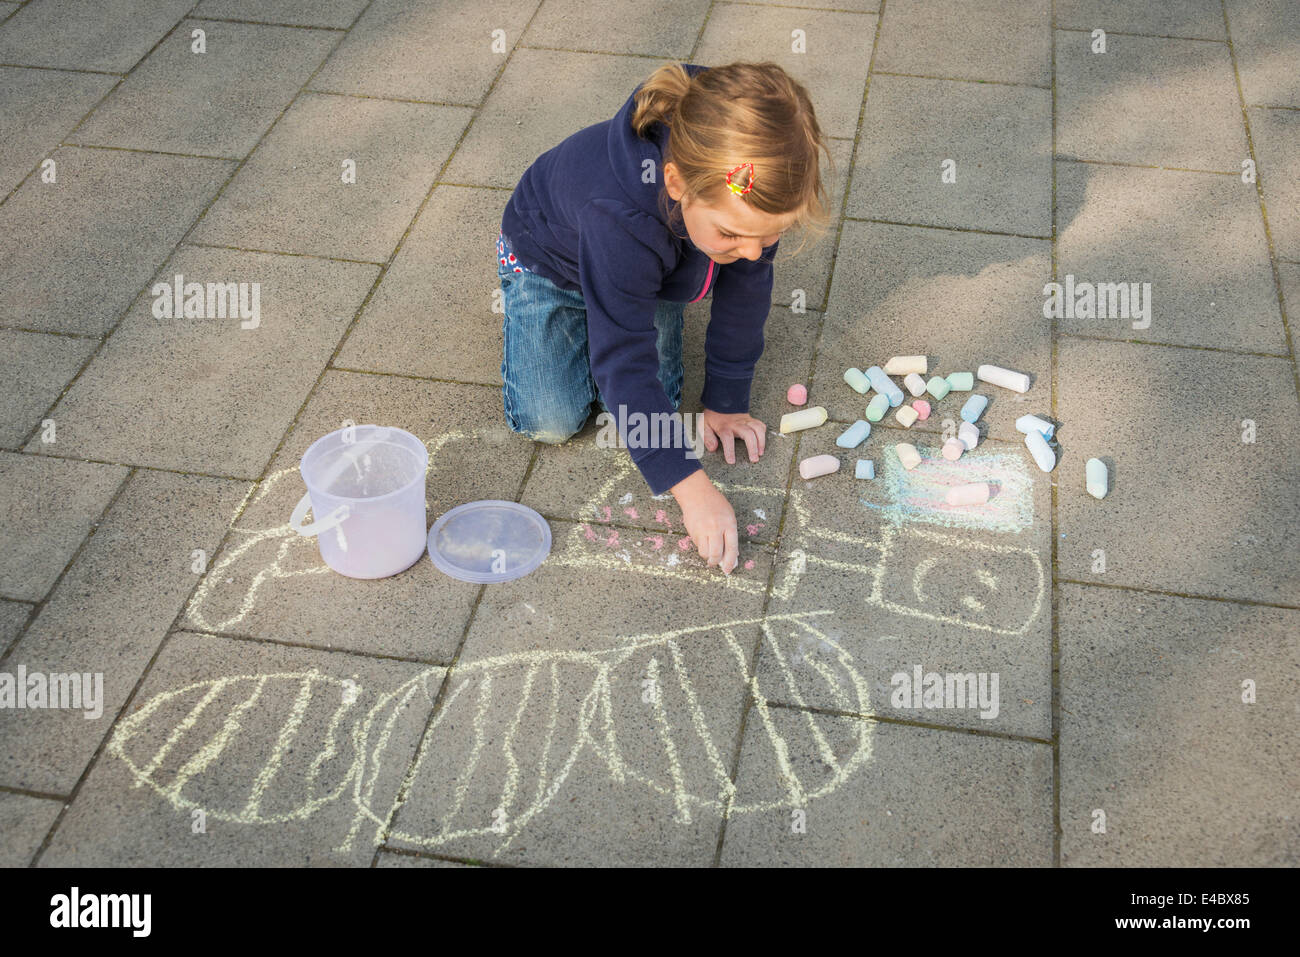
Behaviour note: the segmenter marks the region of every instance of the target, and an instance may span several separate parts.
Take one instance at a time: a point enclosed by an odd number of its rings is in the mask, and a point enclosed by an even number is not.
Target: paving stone
[[[930,225],[1019,233],[1051,238],[1051,91],[1019,87],[879,75],[872,80],[847,213],[851,216]],[[955,182],[944,183],[944,162],[955,161]]]
[[[40,424],[44,415],[98,344],[94,339],[50,335],[5,329],[0,331],[0,379],[6,383],[6,390],[0,402],[0,444],[10,448],[17,448],[32,430]]]
[[[971,0],[955,6],[942,0],[891,0],[887,7],[876,50],[875,71],[1047,86],[1050,81],[1051,2],[1044,0]]]
[[[425,484],[429,526],[451,507],[479,499],[516,499],[530,458],[532,443],[510,432],[496,418],[498,401],[491,390],[478,387],[339,372],[327,372],[232,529],[229,545],[214,561],[210,575],[189,604],[183,625],[197,629],[441,663],[453,659],[480,586],[457,581],[437,570],[426,556],[396,576],[379,580],[350,579],[335,572],[322,561],[317,540],[294,533],[287,522],[305,489],[298,466],[311,443],[343,426],[344,420],[400,427],[425,440],[431,458]]]
[[[10,645],[18,636],[25,624],[30,613],[32,607],[29,603],[0,600],[0,658],[4,655]]]
[[[1300,316],[1300,263],[1280,263],[1278,268],[1281,281],[1282,292],[1285,300],[1288,316]]]
[[[300,96],[258,147],[190,236],[196,242],[382,262],[387,260],[410,223],[469,117],[468,110],[407,103],[307,94]],[[356,162],[356,183],[342,183],[343,158]],[[330,136],[330,149],[321,151],[320,138]]]
[[[162,42],[69,138],[74,143],[239,158],[247,155],[338,41],[337,32],[186,19],[179,30]],[[202,29],[206,36],[206,53],[192,52],[191,30]]]
[[[1055,8],[1056,27],[1091,31],[1099,28],[1108,32],[1121,32],[1217,40],[1225,39],[1223,11],[1219,0],[1164,0],[1160,3],[1131,3],[1124,0],[1057,0]]]
[[[1300,784],[1295,758],[1300,742],[1294,711],[1300,668],[1294,637],[1300,624],[1298,611],[1062,584],[1059,607],[1061,707],[1060,766],[1061,864],[1068,866],[1155,867],[1294,867],[1300,860],[1300,823],[1294,797]],[[1257,701],[1243,703],[1245,681],[1255,684]],[[1105,833],[1093,833],[1097,809],[1105,813]]]
[[[876,16],[838,11],[823,11],[746,4],[716,3],[693,55],[692,63],[721,64],[737,61],[774,61],[806,87],[815,106],[822,132],[829,137],[854,137],[877,25]],[[807,53],[792,52],[793,30],[804,30]]]
[[[118,72],[128,71],[165,35],[173,28],[193,5],[192,0],[34,0],[0,26],[0,63]]]
[[[833,171],[822,155],[821,174],[829,197],[830,219],[825,233],[818,239],[810,230],[805,243],[799,234],[792,232],[782,243],[774,261],[773,305],[793,307],[797,290],[803,290],[803,306],[808,309],[824,309],[840,226],[840,213],[851,169],[852,142],[844,139],[829,139],[830,149],[835,165]],[[797,249],[804,242],[802,250]]]
[[[0,792],[0,867],[15,868],[28,866],[58,814],[62,803],[55,800],[8,792]]]
[[[413,755],[444,673],[442,668],[179,632],[173,634],[95,765],[40,862],[42,866],[368,866],[375,852],[377,823],[386,814]],[[202,811],[203,830],[196,834],[197,811]]]
[[[689,62],[691,51],[710,7],[709,0],[675,0],[651,6],[635,0],[607,0],[601,5],[599,17],[592,17],[590,5],[582,0],[550,0],[530,21],[522,42],[530,46],[548,46],[616,53],[671,57]]]
[[[3,490],[4,506],[0,538],[7,546],[0,550],[0,591],[8,598],[35,601],[43,599],[128,474],[124,467],[0,452],[0,486]]]
[[[1054,478],[1059,484],[1057,561],[1059,578],[1266,602],[1292,603],[1300,592],[1300,553],[1291,544],[1300,506],[1296,494],[1300,472],[1294,452],[1300,437],[1293,371],[1288,360],[1122,343],[1063,339],[1058,345],[1058,414],[1061,446]],[[1111,492],[1100,502],[1084,491],[1084,463],[1093,456],[1109,464]],[[1243,442],[1247,419],[1255,423],[1254,443]],[[1104,549],[1104,571],[1092,571],[1099,566],[1095,550]],[[1173,424],[1195,422],[1190,429]]]
[[[232,172],[234,162],[92,149],[60,148],[54,154],[57,183],[43,183],[33,176],[0,209],[0,324],[40,330],[100,335],[108,331]]]
[[[371,265],[183,246],[154,280],[162,291],[143,295],[50,415],[60,424],[58,454],[257,479],[379,272]],[[229,319],[216,300],[205,318],[155,317],[159,301],[171,306],[176,274],[187,283],[247,283],[246,292],[232,295]],[[257,328],[245,329],[242,309],[252,303],[253,283],[258,283]],[[26,446],[30,453],[44,450],[39,435]]]
[[[1300,107],[1300,77],[1295,67],[1300,41],[1300,8],[1286,0],[1224,0],[1243,93],[1247,104]]]
[[[1071,274],[1075,283],[1150,284],[1150,301],[1138,287],[1149,314],[1144,318],[1129,310],[1112,318],[1111,312],[1124,306],[1121,298],[1111,307],[1109,293],[1103,293],[1105,318],[1062,318],[1056,322],[1062,331],[1109,338],[1219,347],[1286,354],[1287,347],[1256,190],[1235,176],[1062,162],[1057,166],[1058,242],[1058,281],[1063,285]],[[1150,328],[1134,329],[1149,320]]]
[[[1227,172],[1238,170],[1247,154],[1239,100],[1229,52],[1225,45],[1191,40],[1108,35],[1105,54],[1092,54],[1090,34],[1082,32],[1056,31],[1057,152],[1060,157]]]
[[[377,0],[370,5],[313,83],[313,89],[372,96],[478,106],[514,46],[538,3],[512,3],[505,0]],[[497,48],[496,30],[504,30],[504,49]]]
[[[801,0],[756,0],[756,3],[765,5],[831,9],[840,10],[850,10],[858,12],[876,13],[879,8],[879,0],[809,0],[805,2]]]
[[[1052,862],[1052,753],[1047,745],[888,724],[774,708],[761,721],[752,713],[746,727],[737,787],[737,805],[754,811],[730,815],[722,850],[722,866],[766,866],[778,860],[785,866],[845,867],[886,866],[1050,866]],[[786,793],[758,788],[783,772],[797,780]],[[782,764],[767,739],[778,734],[789,742],[789,759]],[[802,808],[804,833],[795,833],[793,808]]]
[[[0,196],[5,195],[20,183],[49,151],[55,147],[117,82],[116,78],[101,75],[8,67],[0,67],[0,114],[5,116],[5,135],[0,144]]]
[[[70,793],[195,585],[195,550],[211,556],[248,487],[244,482],[139,470],[130,477],[118,499],[4,663],[7,671],[24,665],[28,673],[102,675],[102,690],[90,709],[0,709],[0,784],[47,793]]]
[[[842,381],[845,369],[882,365],[892,356],[928,354],[929,376],[961,371],[975,372],[980,364],[993,364],[1030,374],[1031,389],[1022,395],[977,381],[975,391],[990,398],[979,424],[983,435],[1021,442],[1013,421],[1027,412],[1050,416],[1050,323],[1042,318],[1043,286],[1051,277],[1050,246],[1047,241],[846,221],[810,390],[835,420],[847,425],[863,417],[872,393],[861,396]],[[933,409],[931,417],[912,426],[911,434],[953,432],[968,393],[955,392],[938,401],[925,394]],[[874,429],[897,424],[894,409]],[[904,390],[908,405],[914,399]]]
[[[20,9],[21,4],[17,2],[4,2],[0,4],[0,19],[8,16]]]
[[[194,11],[193,16],[254,21],[302,26],[347,29],[367,5],[367,0],[202,0]]]
[[[1251,109],[1249,114],[1258,167],[1259,183],[1263,190],[1271,234],[1278,258],[1300,262],[1300,148],[1300,112],[1287,110],[1267,110]]]
[[[475,865],[457,861],[453,861],[415,855],[407,853],[395,853],[381,849],[377,861],[376,866],[380,868],[459,868],[474,867]]]

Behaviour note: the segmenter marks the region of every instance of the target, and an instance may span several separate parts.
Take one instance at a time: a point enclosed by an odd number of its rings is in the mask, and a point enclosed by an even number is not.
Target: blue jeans
[[[504,299],[502,380],[505,418],[511,430],[546,443],[562,443],[582,429],[590,416],[592,401],[598,401],[603,411],[610,411],[599,393],[590,366],[586,306],[580,293],[560,288],[545,277],[526,269],[514,258],[508,241],[502,235],[498,241],[498,272]],[[660,382],[675,410],[680,406],[683,377],[682,344],[684,303],[659,301],[655,315]]]

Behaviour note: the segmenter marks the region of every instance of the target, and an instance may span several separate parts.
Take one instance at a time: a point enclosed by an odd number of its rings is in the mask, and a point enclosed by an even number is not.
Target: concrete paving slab
[[[0,196],[6,195],[22,181],[48,152],[57,146],[62,140],[118,81],[114,77],[94,74],[8,67],[0,67],[0,115],[5,115],[5,135],[0,144]]]
[[[1230,348],[1287,355],[1285,328],[1277,304],[1277,296],[1257,193],[1237,176],[1060,162],[1057,167],[1058,241],[1058,279],[1063,297],[1078,304],[1079,291],[1101,283],[1122,284],[1112,306],[1109,292],[1104,291],[1094,310],[1098,318],[1062,318],[1056,322],[1061,331],[1119,339]],[[1065,297],[1066,275],[1074,276],[1074,297]],[[1139,296],[1125,308],[1122,296],[1130,295],[1136,282]],[[1201,264],[1189,272],[1189,262]]]
[[[828,136],[853,138],[860,111],[877,23],[876,16],[842,11],[826,11],[716,2],[693,55],[695,63],[723,64],[739,60],[776,62],[809,90],[823,134]],[[806,52],[794,52],[794,30],[802,30]]]
[[[374,811],[382,819],[398,790],[442,679],[442,668],[179,632],[172,635],[41,859],[40,866],[368,866],[376,849]]]
[[[457,861],[446,860],[407,853],[398,853],[385,850],[381,850],[377,858],[376,867],[383,868],[459,868],[474,867],[474,864]]]
[[[516,3],[499,0],[378,0],[370,5],[313,83],[313,89],[369,96],[473,106],[480,104],[537,7],[537,2]],[[504,38],[493,34],[503,29]]]
[[[95,339],[50,335],[5,329],[0,331],[0,380],[6,381],[6,391],[0,402],[0,444],[15,450],[35,427],[41,424],[44,415],[98,344]]]
[[[1283,297],[1285,302],[1288,316],[1300,316],[1300,263],[1280,263],[1278,268]]]
[[[872,80],[847,211],[848,216],[930,225],[1016,233],[1051,238],[1051,96],[1048,90],[996,85],[878,75]],[[945,182],[947,172],[955,174],[955,181]]]
[[[15,868],[28,866],[56,818],[61,808],[61,801],[10,792],[0,792],[0,867]]]
[[[0,63],[115,72],[127,72],[165,35],[173,28],[193,5],[192,0],[34,0],[0,26]]]
[[[1051,277],[1050,244],[1040,240],[846,221],[810,390],[835,420],[847,424],[863,417],[872,392],[861,396],[842,381],[845,369],[882,365],[893,355],[928,355],[929,376],[976,370],[980,364],[994,364],[1031,375],[1031,389],[1022,395],[977,381],[975,391],[990,398],[979,424],[982,435],[1021,442],[1013,421],[1028,412],[1050,416],[1050,326],[1042,316],[1043,286]],[[961,407],[971,393],[951,392],[942,401],[925,394],[933,409],[930,418],[913,424],[910,433],[955,433]],[[897,424],[893,410],[874,428]]]
[[[1101,28],[1108,33],[1121,32],[1216,40],[1226,38],[1222,6],[1219,0],[1164,0],[1160,3],[1130,3],[1125,0],[1057,0],[1055,7],[1056,27],[1089,31]]]
[[[1300,111],[1251,109],[1249,115],[1258,166],[1259,185],[1263,190],[1270,230],[1277,256],[1285,260],[1300,261]]]
[[[4,600],[0,600],[0,656],[4,655],[10,645],[18,636],[25,625],[33,606],[29,603]]]
[[[1060,588],[1061,778],[1061,863],[1066,866],[1155,867],[1294,867],[1300,859],[1300,819],[1294,802],[1300,778],[1294,758],[1300,745],[1294,705],[1299,689],[1300,660],[1294,638],[1300,625],[1299,611],[1064,584]],[[1256,701],[1245,703],[1247,681],[1253,684]],[[1096,832],[1097,810],[1104,812],[1104,833]]]
[[[470,117],[465,109],[303,93],[275,125],[189,237],[198,242],[380,262],[388,260]],[[344,160],[355,161],[355,182],[344,182]],[[322,152],[319,142],[327,136],[331,148]]]
[[[229,161],[62,147],[54,152],[56,183],[44,183],[39,176],[28,179],[0,209],[0,324],[31,329],[101,335],[110,329],[229,176],[235,165]]]
[[[1056,31],[1057,150],[1059,157],[1223,172],[1238,171],[1247,152],[1238,94],[1228,48],[1221,43],[1108,34],[1105,53],[1092,53],[1093,40],[1088,32]]]
[[[2,2],[0,5],[0,19],[6,18],[21,8],[21,4],[17,2]]]
[[[61,424],[57,454],[252,479],[257,479],[376,278],[378,266],[183,245],[155,278],[155,287],[141,297],[50,416]],[[201,304],[204,316],[158,316],[160,308],[174,309],[176,275],[183,277],[182,284],[244,284],[224,303]],[[38,435],[27,446],[28,452],[46,451]]]
[[[1300,51],[1300,9],[1285,0],[1223,0],[1245,101],[1249,105],[1268,105],[1300,107],[1300,78],[1295,67]]]
[[[481,499],[515,500],[530,458],[532,443],[509,432],[495,417],[497,399],[487,388],[338,372],[327,372],[232,529],[230,541],[190,603],[183,624],[197,629],[439,663],[452,661],[480,586],[457,581],[437,570],[425,555],[399,575],[379,580],[349,579],[324,564],[316,538],[299,536],[288,526],[292,510],[306,491],[299,468],[302,455],[314,441],[342,427],[345,420],[401,427],[425,441],[431,458],[426,479],[427,525],[458,504]]]
[[[165,39],[69,138],[72,143],[238,158],[248,154],[339,40],[337,32],[188,19]],[[206,53],[198,54],[192,50],[191,31],[201,29],[205,32]]]
[[[502,313],[492,311],[499,294],[495,240],[509,192],[442,186],[435,189],[336,360],[337,366],[369,371],[501,385]]]
[[[881,29],[874,67],[876,71],[1048,86],[1050,82],[1051,0],[970,0],[955,7],[943,0],[891,0]]]
[[[0,551],[0,592],[7,598],[34,601],[43,599],[127,476],[126,467],[0,452],[0,472],[5,506],[0,521],[0,539],[7,543]]]
[[[794,307],[800,289],[804,308],[819,310],[825,305],[840,226],[840,214],[852,167],[852,142],[844,139],[830,139],[830,149],[834,164],[833,170],[823,156],[821,162],[823,183],[828,193],[831,217],[825,233],[819,239],[810,231],[806,240],[794,233],[783,240],[774,262],[773,305]],[[803,250],[797,250],[800,242],[804,242]]]
[[[652,6],[643,5],[637,0],[604,0],[598,17],[592,17],[590,5],[581,0],[553,0],[543,5],[530,22],[522,41],[528,46],[557,47],[598,52],[669,57],[689,62],[690,53],[711,5],[709,0],[673,0]]]
[[[1120,343],[1063,339],[1058,346],[1058,413],[1061,445],[1054,477],[1058,483],[1058,570],[1060,578],[1264,602],[1293,603],[1300,592],[1300,554],[1291,544],[1300,506],[1295,490],[1300,484],[1300,469],[1293,451],[1300,438],[1291,364],[1283,359]],[[1094,500],[1084,491],[1084,463],[1095,456],[1109,464],[1111,491],[1103,501]],[[1104,572],[1097,556],[1103,550]]]
[[[347,29],[367,5],[367,0],[202,0],[194,10],[193,15],[198,17],[241,20],[312,27]]]
[[[70,794],[196,583],[196,549],[211,557],[248,487],[247,483],[142,470],[135,472],[93,536],[4,662],[7,672],[25,666],[28,675],[101,675],[91,680],[93,701],[82,699],[81,708],[0,709],[0,784],[46,793]]]
[[[1052,755],[1048,745],[874,722],[773,707],[762,719],[752,710],[746,724],[737,789],[737,803],[760,805],[756,813],[733,815],[728,822],[721,857],[722,866],[874,867],[913,866],[1050,866],[1052,861]],[[754,787],[779,772],[768,738],[776,733],[790,741],[789,758],[782,770],[798,781],[786,795],[762,801]]]

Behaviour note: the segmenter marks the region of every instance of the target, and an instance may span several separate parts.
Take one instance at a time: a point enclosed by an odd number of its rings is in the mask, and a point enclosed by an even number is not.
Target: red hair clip
[[[742,163],[730,171],[726,178],[726,182],[729,189],[734,193],[738,195],[744,195],[751,191],[753,186],[755,177],[754,168],[752,163]],[[747,183],[743,188],[737,184],[732,182],[732,177],[741,170],[747,167],[750,175]]]

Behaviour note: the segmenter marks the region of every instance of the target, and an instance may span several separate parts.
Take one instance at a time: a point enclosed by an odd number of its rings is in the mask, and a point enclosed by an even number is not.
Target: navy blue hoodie
[[[504,212],[501,228],[522,264],[562,288],[580,292],[586,304],[592,374],[605,402],[616,418],[620,403],[630,414],[668,414],[674,411],[659,380],[654,319],[657,301],[695,302],[712,289],[711,314],[705,341],[705,381],[700,403],[719,413],[748,413],[753,369],[764,348],[763,327],[770,308],[773,280],[772,259],[780,241],[767,248],[756,262],[743,259],[723,265],[715,263],[688,239],[679,239],[669,228],[659,208],[663,155],[669,132],[663,122],[652,125],[649,140],[638,138],[632,128],[635,91],[613,119],[586,127],[543,154],[524,172]],[[654,494],[661,494],[702,466],[682,448],[637,448],[629,451]],[[654,182],[642,182],[647,159],[653,162]],[[682,64],[692,76],[708,67]]]

